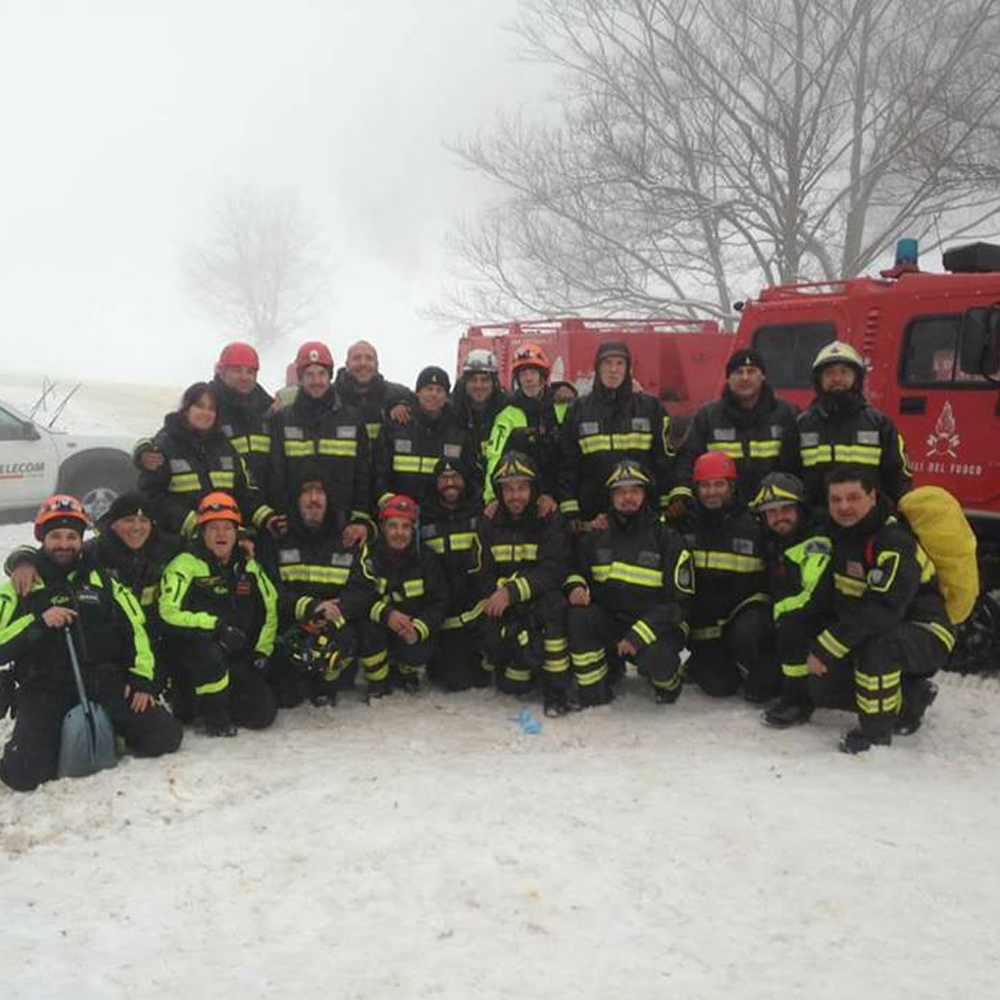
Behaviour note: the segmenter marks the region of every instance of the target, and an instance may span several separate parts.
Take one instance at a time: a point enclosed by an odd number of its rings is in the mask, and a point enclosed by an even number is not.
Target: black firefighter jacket
[[[342,402],[359,410],[365,425],[371,451],[383,422],[389,419],[389,413],[398,403],[406,403],[413,410],[416,406],[416,399],[411,390],[400,384],[388,381],[380,374],[374,375],[366,391],[362,391],[360,386],[346,368],[340,368],[334,381],[334,388]]]
[[[272,495],[269,482],[269,460],[271,445],[271,410],[275,400],[259,385],[255,385],[250,393],[242,394],[228,386],[216,376],[211,384],[216,394],[217,424],[243,459],[251,480],[266,499]]]

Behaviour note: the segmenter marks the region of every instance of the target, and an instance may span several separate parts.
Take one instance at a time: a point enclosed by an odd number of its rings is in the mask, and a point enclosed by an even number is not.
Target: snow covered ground
[[[117,769],[88,779],[54,782],[27,796],[0,789],[0,998],[356,998],[756,998],[972,1000],[996,996],[1000,972],[1000,782],[1000,682],[945,674],[929,721],[919,733],[855,760],[835,752],[836,738],[852,719],[825,711],[808,727],[781,734],[760,727],[757,711],[739,702],[716,703],[689,689],[674,707],[657,708],[634,677],[614,705],[558,720],[542,719],[539,707],[490,693],[397,695],[372,708],[349,694],[335,710],[306,707],[281,714],[272,731],[213,741],[189,732],[179,754],[157,762],[124,758]],[[109,429],[154,430],[173,397],[146,389],[81,397],[80,418]],[[0,526],[0,556],[31,538],[30,524]],[[524,707],[542,730],[526,733]],[[10,734],[10,720],[0,722],[0,743]]]

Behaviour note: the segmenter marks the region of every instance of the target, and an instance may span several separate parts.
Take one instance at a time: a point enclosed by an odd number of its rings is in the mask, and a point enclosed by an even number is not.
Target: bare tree
[[[192,251],[185,263],[186,276],[194,299],[208,314],[262,347],[273,344],[308,322],[327,301],[329,273],[324,250],[316,231],[304,216],[298,199],[289,193],[262,194],[246,191],[226,198],[215,217],[212,233],[205,245]]]
[[[578,311],[731,315],[733,298],[762,284],[852,276],[865,270],[903,235],[920,238],[925,252],[963,234],[993,232],[1000,215],[1000,0],[525,0],[515,29],[527,57],[558,68],[558,122],[530,125],[518,116],[502,119],[492,135],[467,138],[451,146],[462,163],[499,183],[505,195],[479,218],[457,225],[449,239],[464,289],[436,312],[454,318],[498,318],[519,312],[554,314]]]

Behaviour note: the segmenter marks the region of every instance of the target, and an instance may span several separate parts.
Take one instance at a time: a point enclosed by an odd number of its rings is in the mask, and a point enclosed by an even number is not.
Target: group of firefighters
[[[191,385],[157,434],[136,444],[139,491],[117,497],[85,544],[89,518],[75,497],[53,496],[38,511],[34,527],[39,546],[12,552],[0,598],[0,710],[16,718],[0,763],[0,778],[13,789],[30,789],[56,775],[61,719],[78,699],[68,661],[74,645],[92,697],[106,709],[120,738],[138,755],[166,754],[180,746],[183,723],[196,722],[211,736],[270,726],[278,710],[305,702],[331,705],[361,680],[367,700],[418,688],[424,675],[448,691],[491,686],[515,696],[538,690],[547,716],[608,703],[630,663],[645,678],[658,705],[677,701],[683,682],[764,705],[764,723],[780,729],[808,722],[816,706],[857,710],[859,724],[842,737],[840,749],[853,754],[917,729],[937,690],[930,680],[956,641],[929,559],[894,507],[911,482],[902,439],[888,417],[865,402],[863,360],[849,344],[831,342],[814,359],[815,401],[802,413],[772,393],[762,357],[751,348],[730,356],[721,397],[698,410],[676,452],[662,403],[634,386],[628,345],[610,340],[597,348],[592,389],[581,397],[570,383],[552,383],[545,350],[527,343],[515,352],[511,391],[503,390],[494,354],[473,349],[454,388],[441,367],[423,368],[413,390],[384,380],[372,345],[355,343],[338,373],[326,344],[305,342],[296,354],[297,392],[276,402],[257,382],[258,356],[247,343],[224,347],[211,380]]]

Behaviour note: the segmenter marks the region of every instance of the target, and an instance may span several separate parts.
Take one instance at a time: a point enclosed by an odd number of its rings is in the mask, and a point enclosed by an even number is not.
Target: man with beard
[[[417,405],[408,424],[400,425],[390,421],[383,423],[375,447],[375,494],[380,505],[390,496],[400,494],[411,497],[420,505],[436,492],[434,470],[441,457],[459,461],[469,470],[478,470],[478,447],[467,428],[456,416],[448,400],[450,380],[446,372],[437,366],[428,366],[421,371],[416,382]],[[481,491],[481,479],[477,471],[470,486],[475,496]]]
[[[849,708],[852,694],[860,725],[843,735],[839,745],[842,752],[853,754],[891,743],[893,732],[908,734],[917,730],[938,691],[929,678],[946,663],[956,638],[938,586],[935,567],[908,527],[892,513],[891,504],[878,493],[876,468],[866,466],[843,466],[827,473],[827,484],[832,543],[831,565],[813,599],[817,607],[826,612],[825,627],[814,636],[806,662],[817,703]]]
[[[296,362],[300,388],[293,402],[273,417],[270,477],[273,506],[285,512],[293,510],[298,502],[296,489],[306,469],[318,471],[324,482],[330,507],[347,515],[341,538],[345,547],[364,544],[370,527],[371,477],[368,437],[361,412],[343,401],[331,382],[334,364],[330,350],[321,342],[305,342],[298,350]]]
[[[392,693],[394,685],[414,694],[419,688],[421,675],[435,652],[438,634],[444,622],[448,605],[448,588],[436,556],[418,548],[416,529],[419,513],[417,504],[408,496],[396,495],[386,499],[378,512],[380,532],[364,549],[353,569],[348,587],[341,599],[341,612],[347,620],[368,619],[363,629],[361,663],[366,673],[368,701]]]
[[[477,600],[477,588],[483,568],[483,558],[477,532],[481,521],[481,504],[470,493],[468,485],[470,477],[468,469],[457,460],[442,458],[435,467],[436,491],[422,507],[421,544],[438,557],[449,589],[448,613],[442,627],[440,649],[431,666],[431,676],[448,691],[458,691],[473,687],[487,687],[492,677],[482,664],[482,600]]]
[[[248,558],[237,544],[237,532],[243,520],[235,500],[223,491],[205,495],[198,507],[196,537],[191,551],[178,555],[165,567],[158,606],[169,649],[175,705],[193,705],[193,714],[201,719],[208,736],[236,736],[238,726],[254,729],[267,728],[275,719],[277,707],[264,677],[277,632],[278,596],[276,588],[256,559]]]
[[[289,515],[287,533],[274,547],[274,554],[265,560],[272,577],[280,581],[279,621],[281,632],[266,674],[280,708],[295,707],[308,696],[314,705],[336,705],[338,687],[349,688],[353,683],[358,642],[358,625],[346,622],[339,602],[360,549],[343,545],[344,514],[331,508],[324,480],[319,470],[306,468],[298,485],[296,502]]]
[[[153,699],[153,656],[144,627],[144,614],[130,591],[102,571],[91,555],[83,552],[83,535],[89,520],[76,498],[59,494],[44,501],[33,524],[36,539],[41,543],[36,564],[40,578],[26,595],[18,596],[9,582],[0,588],[0,662],[14,664],[4,673],[6,694],[0,715],[15,710],[15,727],[0,761],[0,779],[12,789],[28,791],[56,776],[63,717],[79,701],[66,636],[72,639],[89,697],[105,708],[114,728],[137,756],[156,756],[176,750],[182,739],[181,725]]]
[[[617,462],[627,457],[640,461],[650,472],[654,480],[655,503],[661,507],[665,504],[674,456],[669,440],[670,419],[657,399],[650,395],[633,389],[631,354],[627,344],[610,340],[599,346],[596,353],[593,389],[571,406],[562,425],[561,440],[562,453],[559,474],[559,508],[576,531],[605,526],[608,501],[605,484]]]
[[[371,451],[385,417],[397,423],[405,424],[409,421],[414,402],[412,392],[403,385],[387,381],[379,372],[377,351],[371,343],[362,340],[352,345],[347,351],[346,366],[337,372],[334,387],[342,403],[360,410],[366,429]]]
[[[497,688],[511,694],[526,694],[540,680],[545,714],[558,717],[568,711],[569,663],[565,630],[565,599],[560,591],[568,569],[569,541],[563,520],[557,511],[542,519],[537,512],[538,472],[530,456],[517,452],[507,452],[493,474],[493,487],[499,503],[493,518],[482,520],[478,536],[485,562],[482,580],[486,667],[492,670]]]
[[[737,470],[733,459],[719,451],[703,454],[695,463],[693,476],[697,492],[693,512],[685,528],[685,538],[694,558],[697,599],[691,611],[689,645],[692,654],[684,673],[712,697],[735,695],[742,683],[745,699],[759,703],[779,694],[782,680],[774,657],[772,616],[764,569],[761,525],[736,495]]]
[[[782,691],[779,701],[764,712],[762,720],[766,726],[782,729],[806,723],[812,717],[813,703],[809,692],[807,660],[809,648],[821,626],[822,616],[809,604],[829,565],[832,545],[828,525],[807,505],[804,486],[798,478],[787,473],[772,472],[764,479],[751,507],[764,521],[764,555],[773,607],[777,651],[782,673]]]
[[[798,416],[797,423],[783,439],[781,468],[803,479],[810,504],[822,508],[826,506],[825,474],[838,464],[867,465],[876,472],[878,486],[883,496],[894,503],[912,488],[912,479],[902,438],[889,417],[868,404],[863,395],[865,365],[861,356],[850,344],[834,341],[819,351],[813,365],[813,379],[817,394],[809,408]]]
[[[756,495],[761,481],[768,473],[778,468],[782,439],[794,428],[797,410],[789,403],[777,398],[767,381],[764,362],[757,350],[742,348],[733,353],[726,364],[726,383],[720,399],[705,404],[695,413],[677,453],[672,488],[669,495],[671,515],[681,517],[693,500],[692,473],[694,463],[702,453],[717,451],[726,454],[736,462],[738,494],[747,502]]]
[[[579,545],[578,572],[567,579],[568,602],[567,625],[571,660],[581,705],[603,704],[611,699],[614,681],[624,674],[624,660],[631,660],[652,685],[657,703],[673,703],[680,693],[680,652],[685,647],[687,606],[694,593],[694,573],[691,555],[680,536],[660,518],[649,502],[653,482],[639,463],[628,459],[618,463],[608,480],[611,504],[607,528],[584,534]]]
[[[477,461],[483,461],[487,453],[487,446],[496,416],[506,405],[507,395],[501,387],[499,379],[499,366],[495,355],[489,350],[478,348],[469,352],[463,363],[462,372],[451,394],[451,403],[457,419],[465,424],[477,448]]]
[[[560,454],[560,424],[555,411],[552,393],[547,385],[551,367],[545,352],[535,344],[524,344],[515,351],[512,365],[513,393],[507,404],[496,416],[486,449],[486,481],[483,498],[488,502],[494,499],[490,478],[503,456],[509,451],[518,451],[530,456],[539,472],[539,514],[544,517],[558,507],[554,498],[557,491]]]

